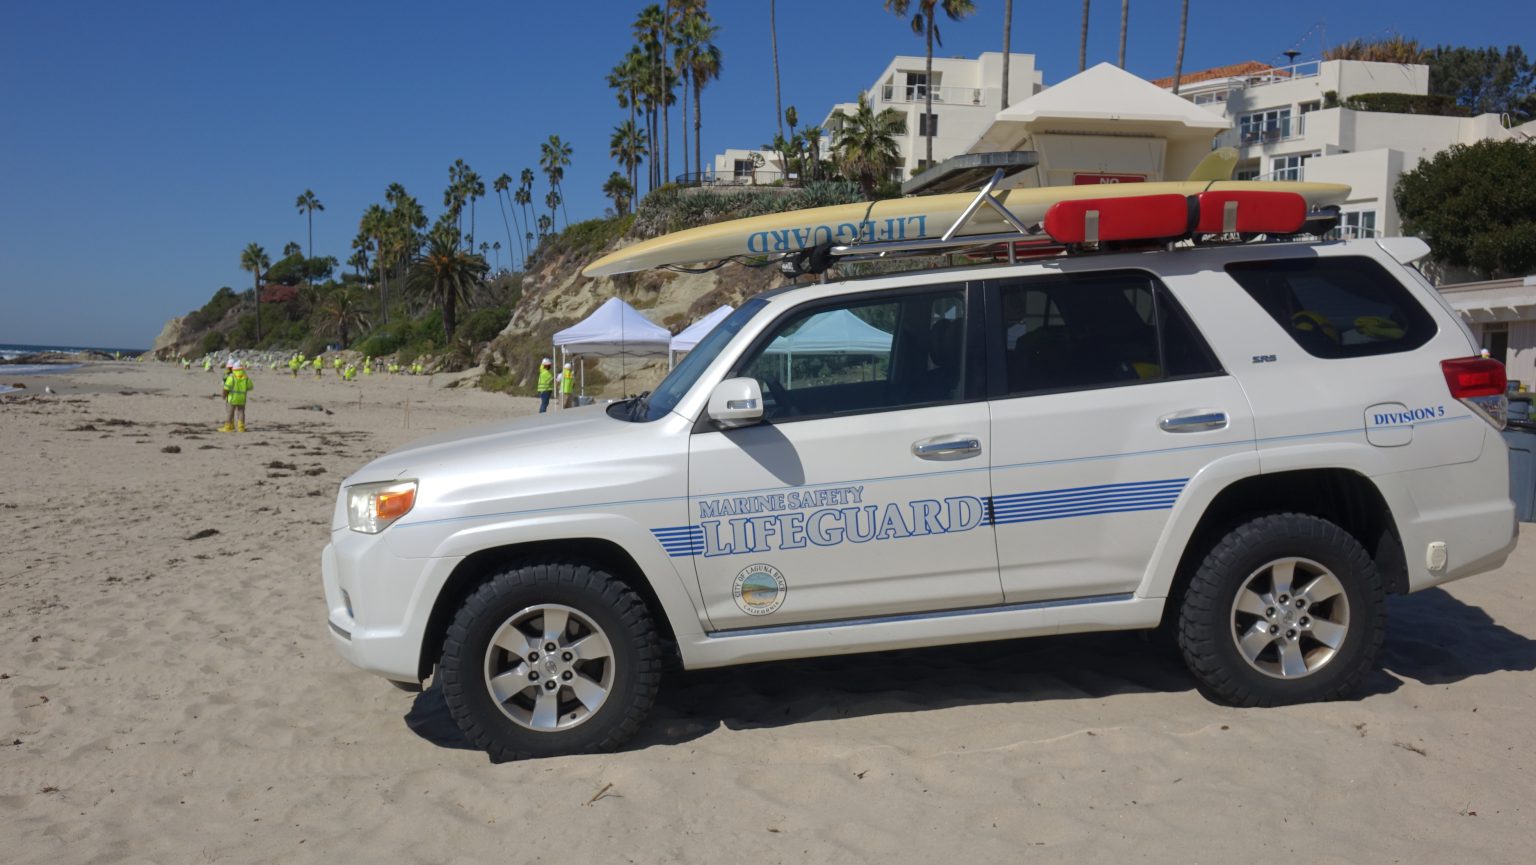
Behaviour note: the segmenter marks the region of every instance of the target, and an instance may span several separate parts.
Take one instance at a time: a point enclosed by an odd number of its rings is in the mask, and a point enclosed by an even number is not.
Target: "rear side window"
[[[1227,264],[1226,270],[1308,354],[1329,360],[1409,351],[1425,344],[1438,331],[1434,320],[1400,282],[1377,262],[1366,257],[1327,257]]]
[[[1216,374],[1221,370],[1207,346],[1158,279],[1143,271],[1115,271],[1032,277],[999,285],[1006,394],[1010,396],[1116,386]]]

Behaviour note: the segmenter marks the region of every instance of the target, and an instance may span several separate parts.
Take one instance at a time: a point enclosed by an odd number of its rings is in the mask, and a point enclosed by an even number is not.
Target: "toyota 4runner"
[[[411,687],[432,676],[467,739],[499,759],[614,749],[645,721],[670,652],[687,668],[1077,632],[1167,628],[1206,694],[1238,706],[1267,706],[1348,696],[1371,668],[1385,630],[1385,595],[1412,592],[1499,567],[1513,548],[1517,527],[1508,491],[1503,366],[1477,356],[1472,334],[1410,263],[1428,251],[1420,240],[1248,244],[1074,257],[789,287],[748,299],[645,397],[456,432],[379,457],[343,482],[321,564],[331,632],[339,652],[358,667]]]

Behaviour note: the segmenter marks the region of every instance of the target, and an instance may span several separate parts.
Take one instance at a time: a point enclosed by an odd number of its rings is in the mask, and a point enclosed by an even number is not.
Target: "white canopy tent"
[[[723,305],[686,328],[670,340],[669,349],[669,367],[675,354],[690,351],[721,321],[730,315],[734,310],[730,305]]]
[[[793,333],[775,338],[765,350],[765,354],[781,354],[785,356],[786,380],[792,384],[792,363],[794,355],[887,355],[891,352],[893,335],[868,324],[846,308],[812,316]]]
[[[554,345],[563,360],[570,355],[629,358],[663,357],[667,355],[671,335],[666,329],[654,323],[621,299],[613,296],[584,320],[554,335]],[[581,388],[584,395],[584,368]]]

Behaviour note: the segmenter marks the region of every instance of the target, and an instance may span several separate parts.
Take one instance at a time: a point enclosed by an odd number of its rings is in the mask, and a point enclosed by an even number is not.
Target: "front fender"
[[[691,565],[691,559],[675,560],[668,555],[648,529],[629,515],[600,512],[560,513],[556,512],[508,518],[494,518],[458,524],[435,541],[429,557],[457,560],[485,550],[544,542],[599,538],[616,544],[634,560],[658,599],[675,635],[703,634],[705,628],[702,599],[698,595],[698,585],[690,566],[685,574],[674,562],[681,561]],[[440,585],[424,588],[429,592],[442,591]]]

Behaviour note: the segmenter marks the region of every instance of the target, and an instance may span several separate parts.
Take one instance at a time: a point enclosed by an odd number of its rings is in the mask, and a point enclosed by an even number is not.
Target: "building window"
[[[733,175],[735,180],[740,181],[751,181],[754,171],[754,162],[750,159],[736,159],[734,162]]]
[[[1317,100],[1300,103],[1299,108],[1299,113],[1304,115],[1321,109],[1321,102]]]
[[[1374,210],[1364,211],[1346,212],[1341,214],[1337,228],[1331,233],[1330,237],[1348,239],[1372,238],[1377,236],[1376,223],[1376,214]]]
[[[1253,169],[1239,169],[1234,174],[1234,179],[1240,181],[1249,181],[1256,180],[1259,176],[1259,170],[1255,168]]]
[[[1249,144],[1282,140],[1291,136],[1291,107],[1285,107],[1242,115],[1239,120],[1240,144]]]
[[[907,101],[921,101],[926,99],[928,84],[927,74],[923,72],[905,72]]]
[[[918,136],[938,135],[938,118],[937,114],[919,113]]]
[[[1289,156],[1275,157],[1271,159],[1270,179],[1274,181],[1301,181],[1303,177],[1303,168],[1307,160],[1318,154],[1302,154]]]

